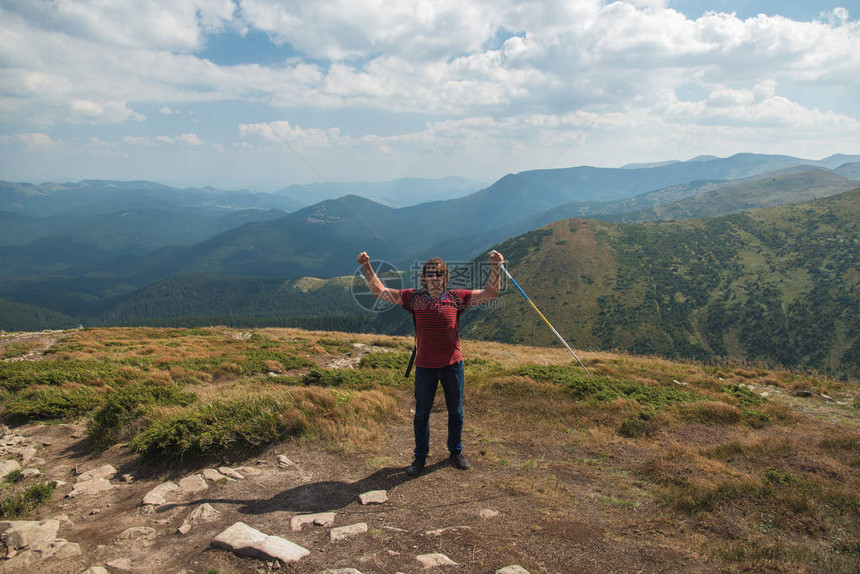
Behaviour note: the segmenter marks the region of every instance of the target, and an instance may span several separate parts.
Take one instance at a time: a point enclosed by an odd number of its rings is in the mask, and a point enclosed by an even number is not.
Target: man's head
[[[442,289],[447,288],[449,277],[449,271],[447,266],[441,258],[434,257],[427,260],[422,266],[422,270],[420,280],[422,285],[429,290],[433,290],[434,287]]]

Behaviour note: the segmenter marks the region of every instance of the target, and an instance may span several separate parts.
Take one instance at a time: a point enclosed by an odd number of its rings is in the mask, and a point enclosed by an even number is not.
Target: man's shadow
[[[324,481],[301,485],[279,493],[268,499],[243,500],[239,499],[200,499],[183,503],[166,504],[159,507],[158,512],[164,512],[178,506],[188,506],[206,503],[214,503],[237,504],[239,513],[256,515],[279,511],[287,511],[299,513],[316,513],[332,511],[346,506],[357,499],[360,494],[374,490],[389,490],[409,480],[420,480],[420,477],[409,477],[403,468],[383,468],[364,478],[352,483],[337,481]],[[443,459],[424,468],[421,477],[449,465],[448,461]]]

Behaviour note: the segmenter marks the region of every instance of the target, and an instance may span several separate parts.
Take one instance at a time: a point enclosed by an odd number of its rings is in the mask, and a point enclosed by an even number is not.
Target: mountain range
[[[61,325],[224,321],[403,332],[412,326],[396,313],[366,314],[357,305],[343,280],[309,287],[301,278],[347,276],[356,269],[355,255],[362,250],[403,270],[434,253],[464,264],[498,243],[513,270],[549,270],[556,283],[531,285],[551,311],[559,314],[575,345],[704,358],[725,357],[756,358],[851,373],[857,325],[831,320],[827,356],[765,350],[750,344],[751,327],[738,327],[748,317],[806,325],[817,318],[799,310],[817,308],[803,297],[840,302],[857,315],[857,299],[845,298],[805,267],[816,249],[849,248],[844,261],[856,259],[856,230],[845,219],[856,202],[860,156],[834,156],[818,161],[782,156],[740,154],[727,158],[700,157],[690,161],[610,168],[581,167],[510,174],[485,189],[460,197],[395,208],[354,194],[327,200],[288,213],[270,203],[274,194],[173,189],[151,183],[82,182],[78,184],[0,184],[0,325],[6,329]],[[783,232],[790,239],[802,238],[815,248],[783,252],[756,238],[748,210],[788,205],[816,205],[830,197],[840,207],[792,212],[806,223]],[[474,314],[462,327],[472,336],[518,342],[550,342],[526,313],[511,314],[518,304],[506,297],[504,313]],[[819,229],[821,217],[837,220],[843,243],[830,244],[824,236],[801,234],[803,226]],[[767,300],[767,313],[757,315],[742,307],[760,295]],[[647,310],[660,296],[636,300],[635,290],[664,294],[677,304],[662,302]],[[565,266],[578,270],[596,262],[599,266],[581,276],[564,272]],[[718,255],[711,251],[742,244],[735,253]],[[849,287],[857,282],[849,273],[840,279]],[[783,317],[770,307],[779,298]],[[639,317],[648,325],[630,324],[630,317]],[[595,254],[585,263],[576,258],[590,252]],[[774,264],[787,257],[795,267]],[[751,281],[762,288],[739,289]],[[578,247],[565,259],[566,245]],[[678,325],[672,327],[667,317],[678,317]],[[642,261],[652,261],[645,274]]]

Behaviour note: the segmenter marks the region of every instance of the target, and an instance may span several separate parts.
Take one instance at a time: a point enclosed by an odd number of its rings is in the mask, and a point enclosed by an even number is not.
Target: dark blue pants
[[[429,368],[415,367],[415,413],[413,421],[415,440],[415,449],[414,453],[416,457],[426,457],[429,452],[430,433],[429,426],[429,419],[432,409],[438,382],[441,382],[445,398],[448,415],[448,435],[447,446],[450,453],[455,454],[460,453],[462,449],[462,433],[464,416],[463,411],[463,396],[465,380],[463,362],[461,361],[442,368]]]

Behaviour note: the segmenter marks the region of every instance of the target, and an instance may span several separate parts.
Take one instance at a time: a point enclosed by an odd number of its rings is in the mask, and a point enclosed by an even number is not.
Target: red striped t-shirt
[[[417,334],[417,351],[415,365],[424,368],[441,368],[462,360],[457,317],[457,299],[462,310],[467,308],[472,295],[471,290],[465,289],[445,290],[439,298],[430,297],[426,290],[405,289],[400,291],[403,309],[414,311]]]

